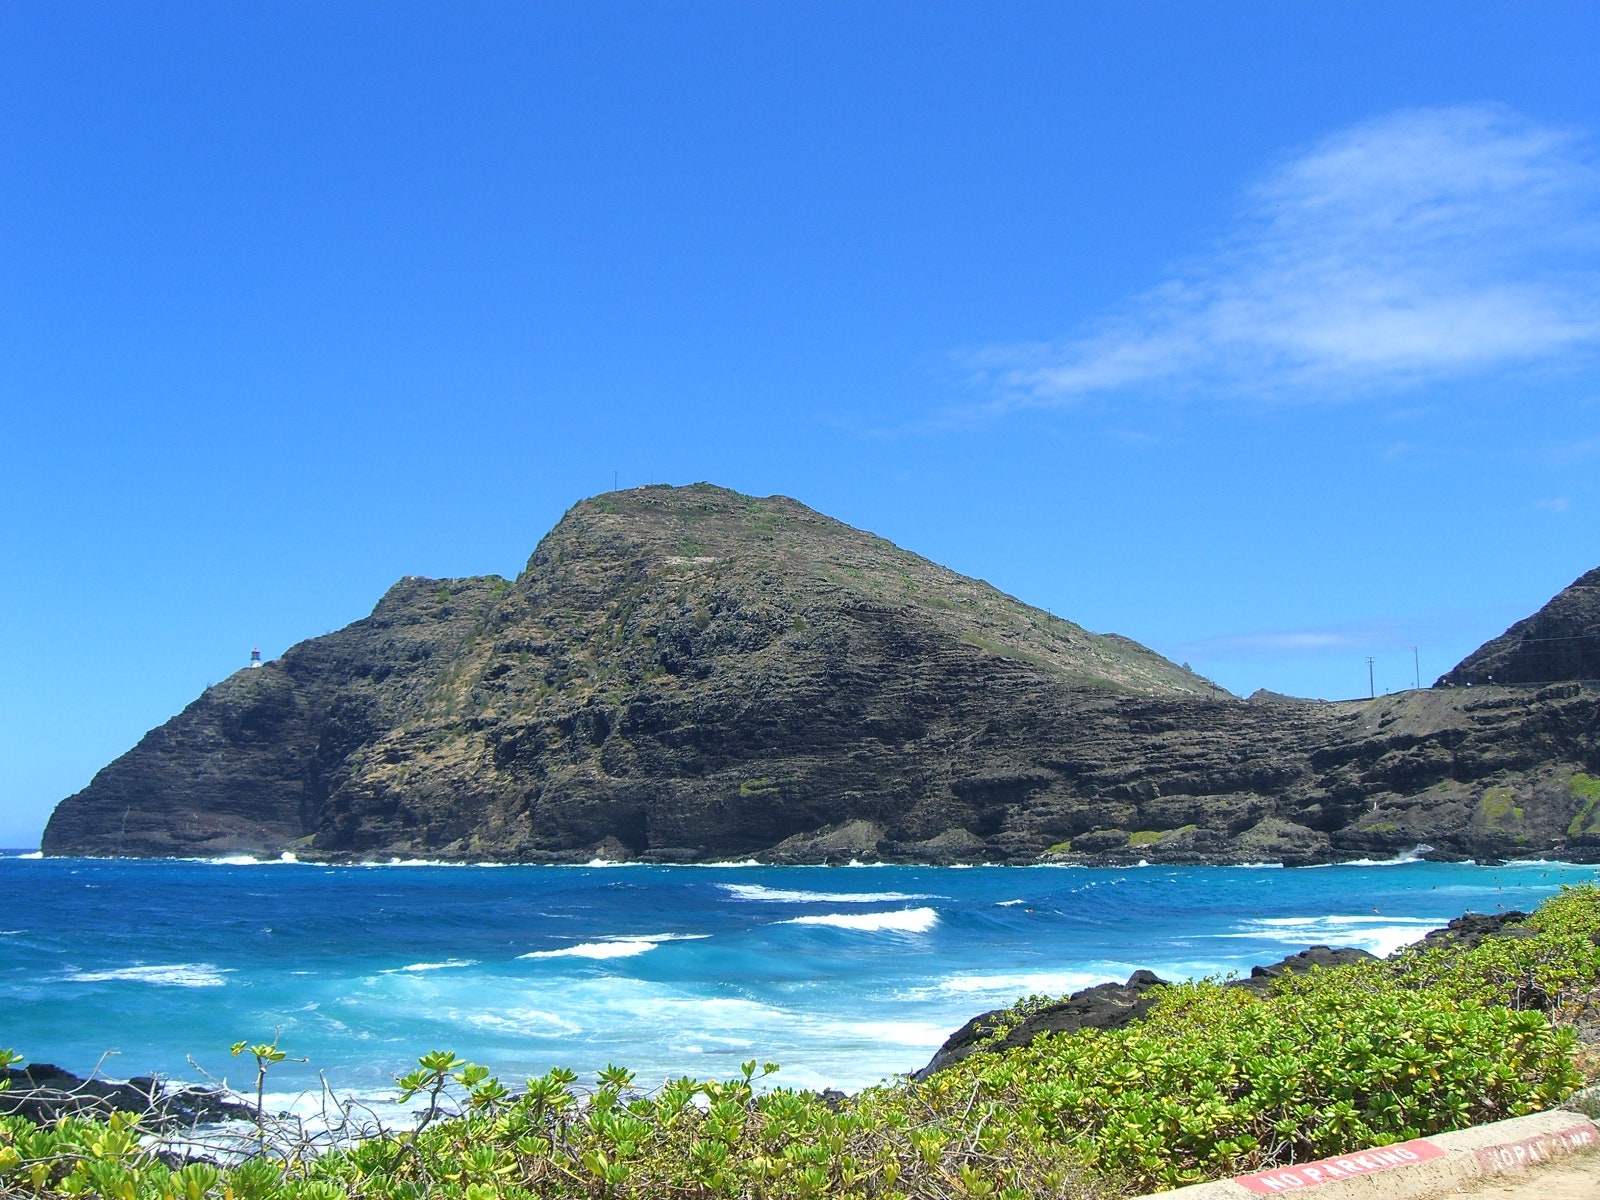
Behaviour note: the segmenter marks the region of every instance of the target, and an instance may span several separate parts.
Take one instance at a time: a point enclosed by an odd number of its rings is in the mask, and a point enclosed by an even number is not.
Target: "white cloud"
[[[1169,656],[1198,660],[1226,660],[1314,655],[1378,649],[1408,648],[1419,640],[1417,623],[1383,619],[1374,620],[1321,628],[1290,630],[1266,630],[1214,636],[1193,641],[1172,648]]]
[[[1174,391],[1221,390],[1277,399],[1312,399],[1451,377],[1588,350],[1600,340],[1600,180],[1577,136],[1532,123],[1498,106],[1403,111],[1338,133],[1283,163],[1251,189],[1231,237],[1076,335],[1052,344],[990,347],[966,360],[1003,407],[1054,405],[1135,388]]]

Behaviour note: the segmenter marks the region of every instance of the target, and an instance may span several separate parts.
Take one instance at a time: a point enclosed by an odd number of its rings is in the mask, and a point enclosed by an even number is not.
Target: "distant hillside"
[[[1497,690],[1421,693],[1350,704],[1240,702],[1127,638],[1090,632],[782,497],[756,499],[705,484],[614,492],[577,504],[541,542],[518,579],[401,580],[366,618],[217,684],[56,808],[43,841],[48,854],[211,855],[245,852],[339,859],[401,857],[565,863],[598,856],[675,863],[757,855],[772,861],[1310,861],[1392,853],[1428,841],[1444,854],[1600,853],[1585,772],[1595,772],[1596,698],[1577,687],[1502,700]]]
[[[1515,623],[1505,633],[1488,642],[1439,679],[1435,686],[1548,683],[1571,680],[1600,680],[1600,567],[1583,575],[1532,616]]]

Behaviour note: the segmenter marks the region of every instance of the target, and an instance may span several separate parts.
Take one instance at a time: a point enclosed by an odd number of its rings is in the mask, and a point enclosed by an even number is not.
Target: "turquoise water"
[[[109,1074],[245,1075],[227,1051],[234,1040],[272,1038],[309,1063],[283,1063],[270,1085],[288,1094],[311,1083],[321,1069],[337,1089],[378,1096],[420,1052],[447,1047],[516,1081],[560,1064],[588,1074],[613,1061],[633,1068],[644,1082],[676,1075],[725,1076],[750,1057],[782,1063],[781,1083],[856,1088],[923,1065],[946,1035],[974,1014],[1032,992],[1058,994],[1149,966],[1170,979],[1241,970],[1319,942],[1386,952],[1463,912],[1532,907],[1562,884],[1596,878],[1598,868],[1544,864],[1486,867],[1417,863],[1316,868],[926,868],[325,866],[242,862],[47,860],[0,858],[0,1044],[83,1073],[110,1051]]]

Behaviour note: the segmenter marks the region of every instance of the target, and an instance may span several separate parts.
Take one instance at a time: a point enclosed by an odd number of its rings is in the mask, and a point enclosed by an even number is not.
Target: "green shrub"
[[[1597,832],[1596,826],[1600,821],[1589,824],[1586,831],[1586,824],[1600,802],[1600,779],[1593,778],[1583,773],[1576,773],[1567,780],[1568,791],[1575,799],[1583,800],[1583,807],[1568,826],[1567,832],[1569,836],[1580,836],[1586,832],[1592,833]]]

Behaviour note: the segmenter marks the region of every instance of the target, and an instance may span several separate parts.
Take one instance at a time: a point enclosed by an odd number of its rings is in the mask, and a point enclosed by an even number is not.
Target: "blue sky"
[[[755,494],[784,493],[1093,628],[1132,636],[1246,694],[1259,687],[1330,698],[1365,694],[1368,654],[1381,691],[1426,682],[1600,561],[1594,477],[1600,454],[1600,98],[1592,73],[1600,9],[1588,4],[1208,4],[23,5],[0,11],[0,845],[34,843],[52,804],[261,646],[267,656],[361,616],[399,575],[513,574],[568,504],[613,485],[709,480]]]

